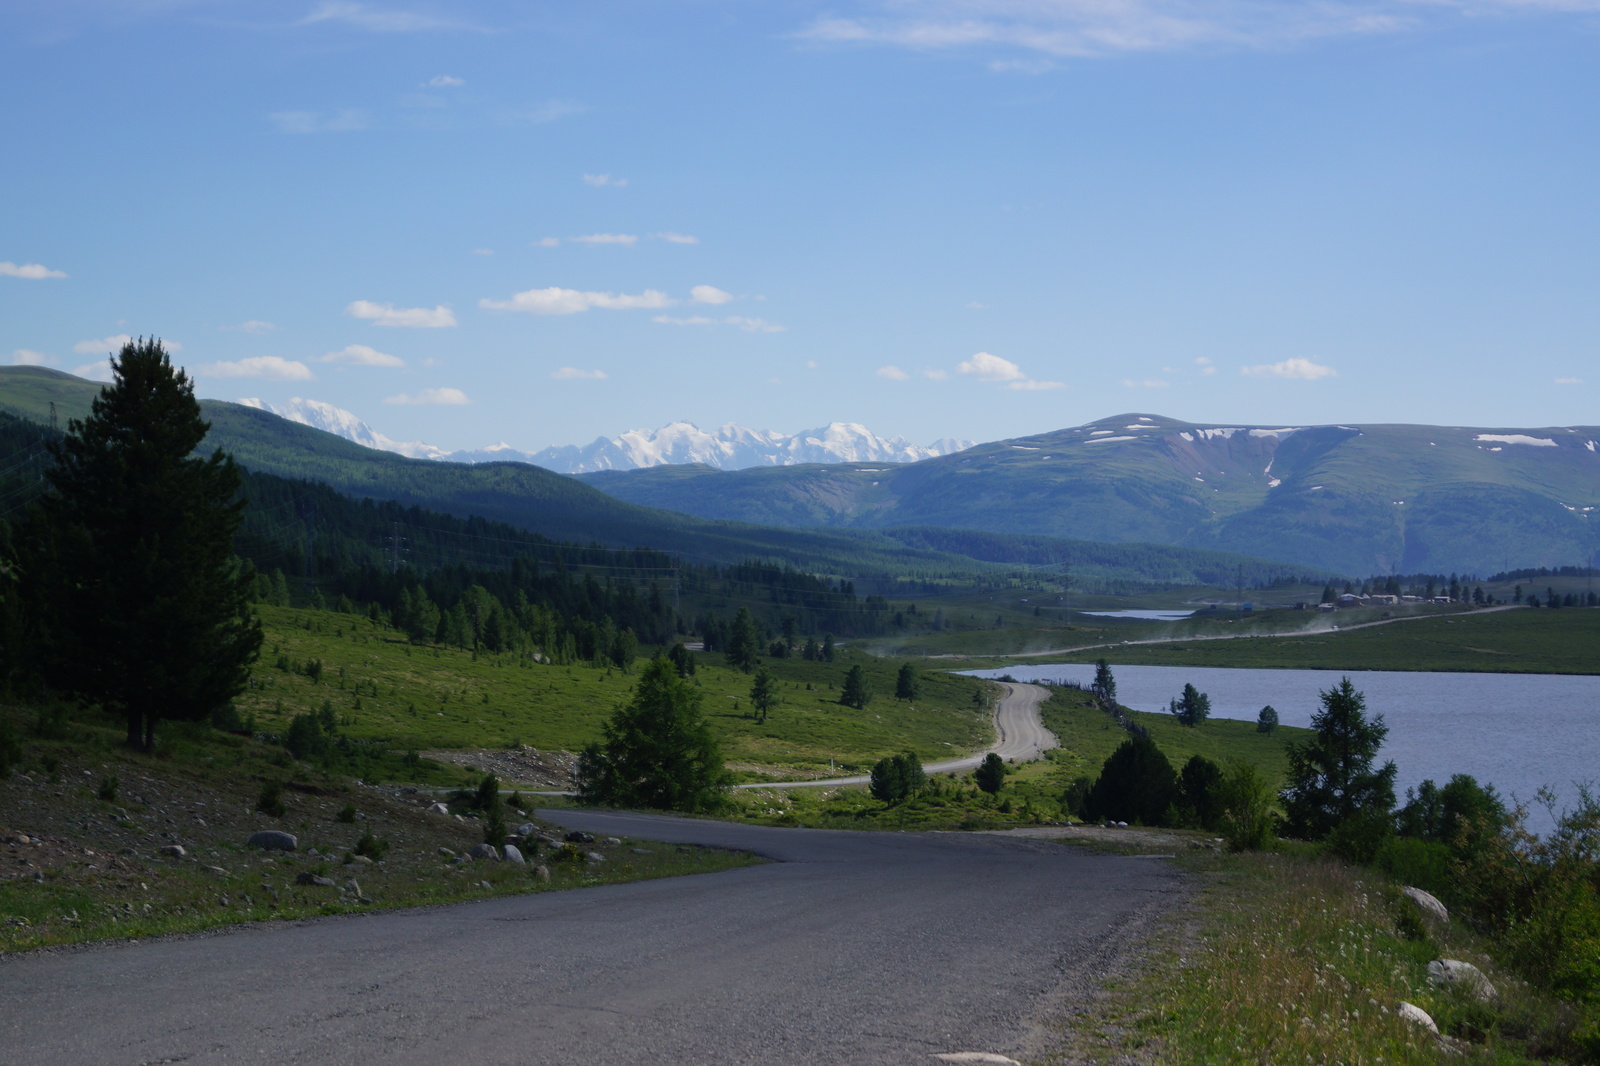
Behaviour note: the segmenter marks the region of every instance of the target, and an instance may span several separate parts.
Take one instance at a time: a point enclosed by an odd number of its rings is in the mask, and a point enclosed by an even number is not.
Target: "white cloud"
[[[942,369],[932,368],[926,368],[921,371],[922,375],[931,380],[938,381],[944,381],[949,377],[948,372]]]
[[[880,368],[875,372],[877,376],[888,380],[899,381],[908,380],[910,376],[907,372],[896,366],[892,365],[888,365]]]
[[[683,326],[696,326],[715,325],[716,319],[700,315],[681,317],[662,315],[652,316],[652,321],[663,324]]]
[[[676,244],[692,245],[699,243],[699,239],[695,236],[670,232],[662,232],[654,234],[654,238]]]
[[[1193,363],[1200,368],[1199,373],[1204,376],[1209,376],[1217,373],[1217,369],[1209,358],[1203,356],[1194,358]]]
[[[1148,378],[1142,380],[1122,379],[1121,383],[1124,387],[1133,388],[1163,388],[1168,387],[1170,383],[1167,380]]]
[[[464,392],[455,388],[444,387],[423,389],[414,394],[405,394],[387,397],[383,402],[392,405],[466,405],[471,402]]]
[[[814,360],[809,360],[805,363],[805,367],[810,370],[815,370],[819,368],[819,363]]]
[[[493,249],[485,248],[478,248],[473,250],[472,254],[482,256],[491,256],[495,254]]]
[[[108,359],[75,368],[72,372],[74,376],[95,381],[109,382],[114,378],[110,361]]]
[[[982,381],[1011,381],[1026,377],[1016,363],[986,352],[978,352],[971,359],[959,363],[956,369],[960,374],[975,376]]]
[[[1326,377],[1337,376],[1337,371],[1330,367],[1317,364],[1305,358],[1292,358],[1279,363],[1250,366],[1241,366],[1240,371],[1243,376],[1263,378],[1277,378],[1301,380],[1315,380]]]
[[[378,351],[366,345],[354,344],[337,351],[328,353],[321,357],[320,362],[350,365],[382,367],[402,367],[406,364],[398,357]]]
[[[267,118],[283,132],[293,134],[308,134],[357,131],[367,129],[370,123],[366,112],[360,109],[344,109],[330,114],[312,111],[289,111],[270,113]]]
[[[646,290],[638,295],[606,293],[550,287],[515,293],[510,300],[500,301],[481,299],[478,306],[488,309],[559,315],[585,312],[592,308],[612,310],[654,309],[672,306],[676,302],[658,290]]]
[[[299,25],[309,25],[326,22],[339,22],[358,29],[381,33],[412,33],[475,28],[468,24],[415,12],[380,9],[371,5],[343,0],[330,0],[302,19]]]
[[[624,187],[628,185],[628,178],[616,178],[608,173],[594,174],[584,173],[581,180],[587,185],[598,188],[607,187]]]
[[[207,376],[222,378],[261,378],[271,380],[315,380],[311,369],[303,363],[284,359],[277,356],[259,356],[232,362],[219,362],[200,368],[199,372]]]
[[[12,354],[12,365],[25,366],[40,366],[49,365],[55,361],[47,354],[27,349],[15,349]]]
[[[121,348],[135,339],[128,334],[124,333],[101,338],[82,341],[75,344],[72,349],[78,354],[91,355],[121,352]],[[171,354],[182,350],[183,345],[175,341],[163,340],[161,345]]]
[[[1575,377],[1560,377],[1554,379],[1554,383],[1564,385],[1577,385],[1583,383],[1583,379]]]
[[[735,297],[731,294],[713,286],[701,284],[693,286],[690,291],[692,302],[713,305],[720,305],[732,301]]]
[[[370,321],[379,326],[407,328],[436,328],[455,327],[457,323],[452,311],[446,306],[440,305],[432,309],[424,308],[397,308],[392,304],[358,300],[348,305],[344,312],[348,316]]]
[[[423,84],[423,87],[444,88],[462,87],[466,84],[463,79],[448,75],[436,75]]]
[[[563,367],[551,372],[550,377],[557,380],[606,380],[608,376],[603,370],[587,370],[571,367]]]
[[[68,277],[67,273],[49,268],[41,264],[35,263],[16,264],[10,261],[0,261],[0,276],[7,276],[30,280],[61,279]]]
[[[555,247],[559,246],[561,242],[559,238],[553,237],[544,237],[533,243],[534,247]]]
[[[819,42],[887,45],[922,51],[1010,48],[1056,57],[1178,51],[1200,47],[1275,48],[1320,38],[1393,32],[1417,25],[1427,4],[1378,0],[1361,5],[1320,0],[1231,0],[1227,3],[1200,4],[1190,0],[894,0],[873,5],[875,12],[857,17],[821,17],[799,33],[801,38]],[[1039,64],[997,62],[990,69],[1042,74]],[[1552,6],[1564,0],[1530,0]],[[1566,0],[1590,5],[1592,0]]]
[[[1023,380],[1007,383],[1006,388],[1016,391],[1044,391],[1065,388],[1065,383],[1054,381]]]
[[[990,308],[989,304],[976,301],[970,301],[965,305],[968,309],[977,310],[986,310]]]
[[[600,233],[569,238],[573,241],[593,246],[602,245],[613,245],[632,246],[638,241],[637,235],[627,234],[620,234]]]
[[[735,325],[747,332],[777,333],[786,331],[786,327],[759,318],[739,316],[728,316],[723,321],[729,324]]]

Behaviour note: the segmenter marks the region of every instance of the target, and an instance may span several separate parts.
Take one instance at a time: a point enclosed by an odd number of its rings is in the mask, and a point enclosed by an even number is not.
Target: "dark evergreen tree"
[[[173,367],[159,340],[126,343],[112,362],[113,382],[95,399],[88,419],[71,421],[66,437],[53,447],[55,462],[30,541],[36,548],[23,572],[32,575],[30,600],[44,641],[43,668],[54,685],[125,719],[129,745],[151,751],[160,719],[201,720],[243,691],[262,638],[250,608],[255,574],[233,554],[233,538],[242,518],[241,477],[231,458],[216,450],[208,458],[194,454],[208,431],[187,375]]]
[[[1289,745],[1289,782],[1280,795],[1288,816],[1287,829],[1290,835],[1311,840],[1321,839],[1358,815],[1388,818],[1395,801],[1393,784],[1397,769],[1391,760],[1375,771],[1372,766],[1388,730],[1381,715],[1367,718],[1364,696],[1355,690],[1347,677],[1321,695],[1321,709],[1313,715],[1311,723],[1316,735],[1303,743]]]
[[[676,667],[681,678],[685,678],[693,676],[695,672],[695,655],[681,642],[673,645],[668,653],[667,657]]]
[[[1114,704],[1116,699],[1116,683],[1111,668],[1104,658],[1097,660],[1095,674],[1090,690],[1096,698],[1107,704]]]
[[[846,676],[842,689],[839,702],[844,705],[863,710],[872,697],[870,685],[861,666],[857,664],[852,665]]]
[[[1269,734],[1274,733],[1279,724],[1279,715],[1271,705],[1265,705],[1258,714],[1257,731]]]
[[[690,811],[710,811],[722,805],[727,779],[721,754],[701,711],[701,691],[692,683],[678,676],[677,667],[660,655],[645,666],[630,702],[618,709],[604,727],[604,741],[588,745],[579,760],[579,796],[583,803]]]
[[[1084,814],[1087,820],[1111,819],[1147,825],[1161,825],[1176,795],[1176,775],[1166,757],[1148,736],[1135,736],[1123,742],[1104,763],[1100,775],[1084,800]]]
[[[1224,775],[1221,766],[1196,753],[1184,765],[1179,773],[1177,805],[1185,822],[1193,826],[1214,831],[1219,827],[1223,812],[1222,780]]]
[[[760,644],[760,636],[749,609],[741,606],[728,636],[725,654],[728,664],[747,673],[752,671],[759,662]]]
[[[910,751],[882,759],[875,763],[870,774],[869,791],[876,799],[888,804],[899,803],[922,791],[926,784],[926,776],[919,758]]]
[[[1005,763],[998,754],[992,752],[987,754],[982,762],[974,771],[974,779],[979,788],[989,794],[997,794],[1003,785],[1007,770]]]
[[[763,667],[756,672],[749,695],[753,707],[757,713],[758,721],[765,722],[771,709],[777,703],[776,687],[773,676]]]
[[[912,663],[906,662],[901,665],[897,675],[895,695],[897,699],[908,700],[917,699],[920,692],[920,679]]]

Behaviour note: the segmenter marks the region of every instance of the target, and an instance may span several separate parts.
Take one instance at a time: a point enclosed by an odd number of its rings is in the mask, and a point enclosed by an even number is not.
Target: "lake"
[[[1145,609],[1120,609],[1101,611],[1082,610],[1075,613],[1095,617],[1163,621],[1173,621],[1187,619],[1197,612],[1191,609],[1177,610]]]
[[[1113,665],[1119,702],[1136,710],[1162,712],[1188,682],[1210,696],[1212,717],[1255,721],[1264,704],[1274,706],[1283,725],[1306,726],[1320,705],[1319,694],[1347,676],[1365,697],[1368,714],[1382,714],[1390,730],[1379,760],[1392,759],[1398,766],[1397,798],[1403,802],[1405,789],[1429,777],[1442,786],[1453,773],[1466,773],[1495,786],[1502,796],[1531,803],[1540,785],[1552,787],[1564,803],[1574,798],[1573,782],[1594,783],[1600,776],[1600,677],[1571,675],[1279,670]],[[1050,679],[1091,683],[1095,667],[1091,664],[1032,664],[971,672],[972,676],[992,678],[1008,674],[1020,681]],[[1548,821],[1535,812],[1529,824],[1543,831]]]

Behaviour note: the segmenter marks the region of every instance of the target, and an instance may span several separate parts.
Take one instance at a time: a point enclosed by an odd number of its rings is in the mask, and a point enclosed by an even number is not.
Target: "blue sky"
[[[1413,422],[1497,426],[1593,425],[1600,365],[1600,0],[838,0],[665,0],[566,4],[313,0],[3,0],[0,4],[0,359],[94,373],[120,334],[163,336],[209,397],[317,398],[354,411],[389,436],[463,449],[503,440],[528,450],[682,420],[790,431],[844,419],[924,443],[946,435],[988,440],[1059,428],[1127,410],[1241,423]]]

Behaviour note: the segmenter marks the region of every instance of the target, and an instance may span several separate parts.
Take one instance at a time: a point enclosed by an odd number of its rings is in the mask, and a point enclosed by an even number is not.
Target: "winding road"
[[[1043,726],[1038,707],[1049,695],[1049,689],[1039,685],[1010,682],[996,682],[1005,691],[996,703],[993,719],[997,735],[997,743],[977,753],[957,759],[923,765],[928,774],[966,771],[976,768],[991,751],[1007,761],[1025,762],[1041,757],[1044,752],[1059,746],[1059,739]],[[782,789],[869,784],[868,774],[815,780],[746,783],[734,787],[741,789]]]
[[[720,873],[488,900],[469,904],[230,929],[221,933],[0,957],[0,1063],[32,1066],[153,1064],[517,1064],[938,1064],[937,1055],[976,1052],[1025,1060],[1049,1055],[1072,1016],[1160,914],[1181,902],[1188,890],[1169,864],[1146,858],[1110,856],[1029,838],[990,834],[876,833],[770,828],[630,813],[556,810],[545,816],[567,827],[645,840],[751,849],[776,861]]]

